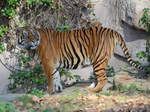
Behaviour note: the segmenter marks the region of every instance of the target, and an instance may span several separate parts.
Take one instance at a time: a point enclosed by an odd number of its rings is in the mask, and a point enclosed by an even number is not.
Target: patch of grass
[[[145,91],[143,88],[139,87],[138,86],[134,84],[130,84],[127,88],[127,86],[122,86],[124,85],[120,84],[116,87],[116,91],[117,90],[121,92],[130,92],[134,91],[143,92]]]
[[[30,92],[29,90],[29,94],[34,95],[40,97],[40,98],[44,96],[45,92],[42,90],[40,90],[36,88],[32,88]]]
[[[78,95],[79,94],[83,92],[78,88],[74,88],[73,93]]]
[[[112,94],[109,92],[104,93],[105,96],[110,96]]]
[[[51,108],[50,107],[46,109],[41,112],[56,112]]]
[[[86,109],[96,109],[95,111],[96,111],[100,111],[98,109],[105,109],[112,108],[112,107],[124,104],[128,104],[125,102],[129,102],[133,101],[133,103],[136,103],[135,100],[140,101],[142,100],[143,103],[149,101],[149,95],[145,95],[141,94],[140,93],[131,95],[125,94],[121,91],[122,92],[114,91],[109,91],[105,93],[96,93],[98,94],[92,93],[86,93],[78,88],[75,88],[75,89],[71,91],[71,94],[65,93],[67,94],[60,94],[49,96],[45,96],[41,98],[40,98],[32,96],[24,96],[20,98],[19,98],[18,102],[24,102],[21,104],[21,108],[18,112],[26,110],[29,112],[70,112],[87,111],[87,112],[91,110],[86,110]],[[139,90],[139,89],[138,87],[133,84],[128,87],[123,87],[122,85],[122,89],[127,88],[128,91],[135,90],[135,88],[138,88],[137,90]],[[37,101],[35,100],[37,98]],[[31,100],[33,100],[34,98],[34,101]],[[94,112],[93,110],[91,111]],[[16,107],[18,107],[17,105]]]
[[[63,95],[62,94],[61,99],[65,101],[66,100],[72,100],[76,98],[77,96],[77,94],[70,94],[72,95],[65,94],[67,95]]]
[[[16,110],[14,106],[11,102],[5,102],[7,103],[0,102],[0,112],[20,112]]]

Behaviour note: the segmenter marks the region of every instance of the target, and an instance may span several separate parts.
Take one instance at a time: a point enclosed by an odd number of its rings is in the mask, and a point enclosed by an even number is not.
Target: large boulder
[[[150,0],[117,0],[118,4],[117,2],[118,13],[119,19],[123,21],[129,25],[133,26],[137,28],[141,29],[139,26],[139,21],[143,14],[143,9],[146,8],[150,8]]]

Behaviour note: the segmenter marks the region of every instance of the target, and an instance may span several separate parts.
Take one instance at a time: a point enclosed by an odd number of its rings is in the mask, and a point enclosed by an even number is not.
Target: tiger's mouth
[[[23,48],[21,49],[34,50],[38,47],[39,43],[39,42],[34,41],[36,42],[32,41],[33,42],[28,42],[24,40],[22,40],[18,38],[18,47]]]
[[[29,44],[25,46],[25,49],[30,50],[34,50],[38,47],[35,45]]]

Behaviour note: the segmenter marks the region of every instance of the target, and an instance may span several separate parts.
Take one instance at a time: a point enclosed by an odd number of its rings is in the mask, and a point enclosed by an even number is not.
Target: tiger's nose
[[[31,50],[32,45],[31,47],[31,45],[27,45],[25,48],[28,50]]]

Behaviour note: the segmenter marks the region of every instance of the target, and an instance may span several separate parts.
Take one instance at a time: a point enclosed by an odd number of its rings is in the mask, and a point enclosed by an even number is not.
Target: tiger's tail
[[[125,42],[120,34],[116,34],[119,36],[117,36],[118,42],[120,45],[122,49],[124,54],[125,54],[125,58],[126,57],[128,62],[133,66],[136,68],[139,68],[137,69],[141,70],[144,68],[140,65],[136,64],[136,62],[132,59],[127,47]]]

